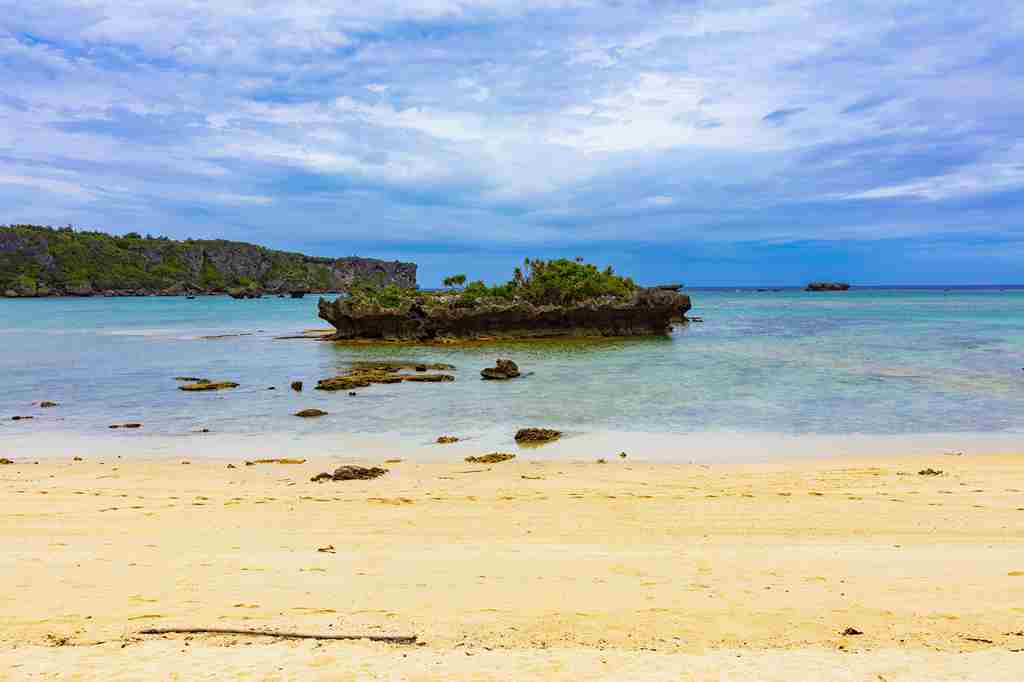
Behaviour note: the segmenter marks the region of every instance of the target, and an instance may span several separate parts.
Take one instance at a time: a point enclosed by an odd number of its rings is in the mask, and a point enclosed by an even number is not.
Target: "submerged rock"
[[[525,428],[519,430],[515,435],[515,441],[519,443],[544,443],[554,441],[561,437],[562,433],[559,430],[539,428]]]
[[[141,428],[143,424],[139,423],[129,422],[131,423],[112,424],[107,428],[114,429],[134,429]]]
[[[202,391],[213,391],[237,388],[240,384],[233,382],[218,382],[204,381],[190,384],[186,384],[179,386],[179,390],[191,392]]]
[[[393,384],[405,382],[450,382],[455,380],[454,376],[448,374],[426,373],[406,374],[400,373],[401,369],[414,368],[418,366],[414,363],[403,363],[386,362],[382,363],[354,363],[353,369],[346,373],[338,376],[320,380],[316,386],[317,390],[334,391],[344,390],[351,391],[357,388],[364,388],[374,384]],[[417,365],[429,369],[451,368],[451,365],[437,363],[430,365]]]
[[[295,413],[295,416],[306,418],[310,418],[324,416],[328,414],[327,412],[319,409],[313,408],[305,409]]]
[[[294,381],[290,383],[291,389],[297,392],[301,392],[303,389],[303,381]]]
[[[516,454],[504,453],[496,453],[498,452],[477,456],[470,456],[465,458],[465,461],[469,463],[492,464],[504,462],[515,458]]]
[[[482,378],[486,380],[505,380],[515,378],[520,376],[520,372],[516,363],[510,360],[504,359],[497,359],[495,367],[482,369],[481,374]]]
[[[460,440],[458,437],[447,435],[442,435],[436,439],[436,444],[449,444],[458,442]]]
[[[313,482],[353,480],[364,480],[377,478],[388,473],[388,469],[377,467],[366,467],[355,465],[346,465],[336,468],[333,473],[323,472],[311,478]]]
[[[45,400],[40,402],[39,406],[42,408],[48,408],[57,407],[58,403],[51,401],[47,401]]]
[[[12,422],[13,421],[27,420],[31,420],[35,417],[31,416],[16,415],[16,416],[11,417]]]
[[[455,380],[454,376],[446,374],[418,374],[420,375],[406,376],[401,377],[403,381],[412,382],[450,382]]]

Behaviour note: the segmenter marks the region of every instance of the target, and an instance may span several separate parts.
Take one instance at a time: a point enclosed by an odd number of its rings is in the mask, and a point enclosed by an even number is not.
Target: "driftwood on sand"
[[[344,640],[364,640],[397,644],[417,644],[417,635],[390,636],[386,635],[358,634],[316,634],[279,631],[270,631],[246,629],[220,628],[149,628],[138,631],[142,635],[186,634],[240,635],[245,636],[262,636],[289,639]]]

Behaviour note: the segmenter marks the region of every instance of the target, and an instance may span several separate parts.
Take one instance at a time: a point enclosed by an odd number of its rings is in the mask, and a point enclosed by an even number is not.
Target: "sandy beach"
[[[0,517],[0,679],[491,680],[519,679],[848,680],[1020,680],[1024,671],[1024,459],[1004,455],[806,459],[759,464],[681,465],[610,458],[607,462],[518,460],[489,466],[459,462],[391,462],[388,474],[377,480],[313,483],[309,477],[345,462],[338,459],[246,466],[242,458],[216,460],[43,459],[0,466],[3,513]],[[268,629],[317,634],[417,635],[419,645],[277,639],[239,635],[138,635],[153,626]]]

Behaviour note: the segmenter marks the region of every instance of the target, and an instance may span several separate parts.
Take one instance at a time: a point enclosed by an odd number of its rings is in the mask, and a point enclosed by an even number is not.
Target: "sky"
[[[241,240],[319,255],[356,255],[416,261],[425,287],[452,273],[501,282],[524,257],[585,257],[646,283],[677,281],[692,285],[783,285],[830,278],[865,284],[1024,283],[1024,3],[995,1],[826,1],[372,0],[0,0],[0,223],[70,224],[85,229]]]

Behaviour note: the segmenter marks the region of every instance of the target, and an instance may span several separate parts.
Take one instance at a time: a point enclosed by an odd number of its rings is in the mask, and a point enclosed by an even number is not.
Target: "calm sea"
[[[382,438],[424,445],[445,432],[488,446],[500,447],[517,428],[531,425],[561,428],[572,434],[603,433],[805,435],[1024,434],[1024,289],[918,290],[887,289],[829,293],[693,290],[694,310],[705,321],[677,328],[669,338],[504,344],[469,347],[354,347],[309,340],[275,340],[276,336],[327,326],[316,317],[316,298],[239,301],[221,297],[0,300],[0,455],[39,443],[66,445],[97,438],[122,438],[140,451],[173,440],[177,453],[205,442],[287,443],[290,450]],[[360,390],[355,397],[311,391],[317,380],[346,370],[352,361],[381,359],[447,362],[458,366],[456,383],[383,385]],[[176,390],[178,374],[237,381],[241,388],[219,393],[189,394]],[[514,382],[481,382],[478,371],[498,357],[512,357],[529,376]],[[129,435],[109,431],[110,423],[140,421],[145,427]],[[291,415],[307,406],[328,410],[327,417],[305,421]],[[292,380],[304,380],[307,390],[296,394],[287,387]],[[44,399],[59,402],[58,408],[40,409],[32,404]],[[34,420],[10,421],[13,415],[33,415]],[[213,340],[203,336],[244,333]]]

